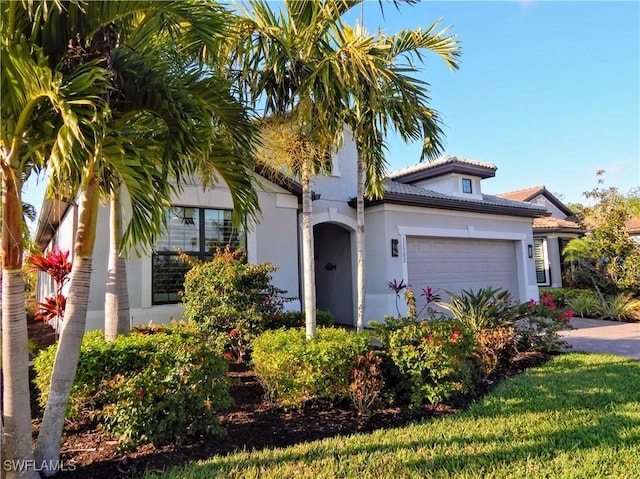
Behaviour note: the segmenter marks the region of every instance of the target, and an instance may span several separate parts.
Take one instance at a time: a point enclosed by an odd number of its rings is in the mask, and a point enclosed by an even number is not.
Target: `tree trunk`
[[[22,267],[22,229],[21,182],[13,169],[3,167],[2,272],[2,385],[3,390],[2,413],[2,463],[0,469],[8,478],[39,478],[35,468],[28,466],[33,459],[28,368],[28,341],[24,286]],[[5,461],[11,461],[9,470],[5,471]]]
[[[314,251],[313,238],[312,211],[311,184],[310,186],[311,173],[309,164],[306,161],[302,166],[301,178],[302,194],[302,239],[303,261],[303,280],[305,321],[306,335],[307,339],[313,339],[316,335],[316,319],[315,286]]]
[[[364,197],[363,188],[364,190],[364,176],[362,156],[358,152],[357,165],[357,181],[356,214],[357,218],[356,243],[357,269],[357,321],[356,319],[357,332],[362,332],[364,328],[365,289],[365,252]]]
[[[125,257],[119,252],[119,245],[122,235],[121,185],[112,194],[110,204],[110,238],[107,280],[105,298],[105,336],[107,341],[113,341],[118,335],[125,334],[130,331],[130,312]]]
[[[91,172],[80,208],[78,227],[75,238],[74,256],[69,291],[63,324],[53,369],[48,399],[36,445],[35,454],[37,464],[56,464],[59,458],[60,447],[67,404],[77,367],[81,344],[85,328],[90,286],[92,259],[95,239],[98,204],[98,182],[96,176]],[[48,476],[55,474],[56,470],[44,468],[43,475]]]

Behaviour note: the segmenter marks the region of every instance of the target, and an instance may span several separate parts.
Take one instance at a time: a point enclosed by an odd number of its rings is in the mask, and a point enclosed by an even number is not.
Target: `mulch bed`
[[[476,395],[459,397],[447,403],[412,411],[405,407],[393,407],[378,412],[366,422],[361,422],[349,403],[332,404],[324,401],[310,401],[301,409],[286,410],[269,408],[263,400],[263,390],[252,371],[245,364],[232,364],[229,373],[233,383],[231,393],[236,405],[219,415],[219,421],[227,429],[227,435],[221,438],[215,437],[180,446],[155,447],[150,444],[126,453],[118,452],[116,441],[103,436],[97,424],[88,420],[81,422],[68,422],[65,426],[61,458],[69,470],[60,473],[55,477],[107,479],[139,477],[146,470],[161,472],[180,464],[238,450],[246,450],[283,447],[312,440],[402,426],[427,418],[445,416],[464,410],[492,389],[503,379],[520,373],[530,367],[542,364],[549,358],[539,353],[527,353],[517,356],[510,369],[493,375]],[[49,326],[29,320],[29,338],[40,348],[55,341],[55,335]],[[38,429],[41,411],[34,396],[32,400],[35,435]]]

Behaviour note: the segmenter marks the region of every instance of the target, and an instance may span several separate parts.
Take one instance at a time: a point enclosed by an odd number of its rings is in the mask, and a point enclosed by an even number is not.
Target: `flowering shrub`
[[[551,295],[545,294],[540,297],[540,303],[533,300],[516,307],[521,319],[515,325],[518,349],[522,351],[538,351],[547,353],[560,351],[568,347],[568,343],[560,338],[558,331],[565,329],[572,329],[570,321],[574,314],[571,310],[558,308]]]
[[[407,323],[389,333],[387,353],[399,371],[409,392],[409,400],[411,407],[418,407],[426,402],[432,404],[443,401],[455,393],[466,391],[471,387],[473,372],[472,363],[473,335],[456,320],[437,319],[428,322],[424,321]]]
[[[305,400],[312,398],[322,398],[331,400],[348,398],[351,375],[357,356],[366,354],[371,347],[368,336],[337,328],[318,328],[317,337],[311,340],[305,339],[305,331],[301,329],[283,329],[264,332],[254,340],[252,359],[254,370],[265,390],[266,399],[273,405],[278,404],[297,407],[302,406]]]
[[[112,435],[119,440],[122,449],[152,442],[157,446],[209,434],[223,433],[216,420],[218,412],[231,404],[227,374],[227,363],[222,357],[220,345],[211,339],[206,340],[191,326],[177,325],[156,333],[139,333],[134,331],[128,335],[118,336],[115,341],[107,343],[101,331],[87,333],[83,341],[77,373],[72,389],[70,416],[88,414],[99,422],[107,435]],[[56,347],[51,347],[35,359],[36,383],[41,392],[40,403],[46,402]]]
[[[192,262],[193,268],[185,275],[184,290],[184,316],[211,333],[224,333],[227,337],[227,350],[238,360],[245,360],[253,339],[283,314],[284,291],[275,288],[271,283],[271,273],[277,269],[268,262],[257,265],[246,263],[244,253],[227,249],[216,253],[210,262]]]
[[[265,324],[266,329],[293,328],[305,327],[305,316],[303,311],[287,311],[280,314],[273,315]],[[319,327],[332,327],[335,323],[335,318],[331,312],[322,310],[316,310],[316,325]]]

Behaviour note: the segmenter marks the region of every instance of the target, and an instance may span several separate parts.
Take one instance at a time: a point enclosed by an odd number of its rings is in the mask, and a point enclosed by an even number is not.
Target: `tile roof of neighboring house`
[[[536,186],[528,188],[519,190],[511,192],[503,193],[496,195],[505,198],[525,202],[530,200],[539,194],[543,194],[546,189],[544,186]]]
[[[413,185],[403,183],[390,179],[385,179],[385,198],[367,201],[367,205],[371,205],[383,203],[391,203],[412,206],[439,208],[444,208],[452,210],[466,211],[536,218],[550,215],[548,211],[542,206],[510,200],[491,195],[482,195],[482,199],[464,198],[444,194]],[[355,207],[353,199],[350,204]]]
[[[635,234],[639,234],[640,232],[640,217],[633,217],[627,221],[626,225],[630,232]]]
[[[433,161],[421,163],[391,172],[387,177],[405,183],[411,183],[452,172],[473,175],[482,178],[487,178],[494,177],[497,167],[493,164],[481,162],[451,155],[445,155]]]
[[[576,221],[565,219],[561,219],[551,216],[550,217],[536,218],[533,221],[533,228],[534,232],[543,230],[549,232],[553,231],[574,232],[578,234],[584,233],[585,229]]]
[[[511,192],[497,194],[499,195],[496,196],[517,201],[528,202],[539,196],[543,196],[561,211],[568,217],[572,216],[573,212],[560,200],[544,186],[536,186]]]

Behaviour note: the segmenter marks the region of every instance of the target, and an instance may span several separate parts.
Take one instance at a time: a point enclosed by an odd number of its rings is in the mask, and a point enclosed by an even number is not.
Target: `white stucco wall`
[[[515,241],[518,278],[518,300],[539,299],[533,259],[528,258],[527,246],[533,243],[531,219],[488,214],[484,215],[479,214],[384,204],[367,209],[365,217],[366,227],[366,303],[365,318],[366,322],[383,320],[385,314],[396,315],[395,294],[388,288],[388,282],[393,280],[409,282],[403,249],[406,236],[499,239]],[[399,257],[391,257],[391,239],[399,239]],[[402,301],[401,312],[405,309]]]
[[[279,288],[287,291],[288,296],[298,296],[298,241],[296,233],[298,200],[286,190],[260,177],[258,194],[261,211],[258,225],[252,225],[247,233],[247,250],[248,260],[253,263],[270,262],[279,268],[273,275],[273,284]],[[140,258],[133,251],[129,256],[127,264],[127,274],[132,325],[167,322],[173,319],[181,319],[182,306],[178,304],[152,305],[151,289],[152,267],[151,257],[148,253]],[[107,269],[109,234],[109,208],[103,205],[99,211],[86,330],[104,328],[104,297]],[[219,183],[212,189],[204,190],[195,179],[174,199],[174,204],[187,206],[232,209],[232,200],[225,183]],[[54,241],[64,249],[72,249],[74,222],[73,207],[60,225]],[[300,309],[299,299],[284,305],[289,309]],[[129,204],[125,197],[123,204]]]

